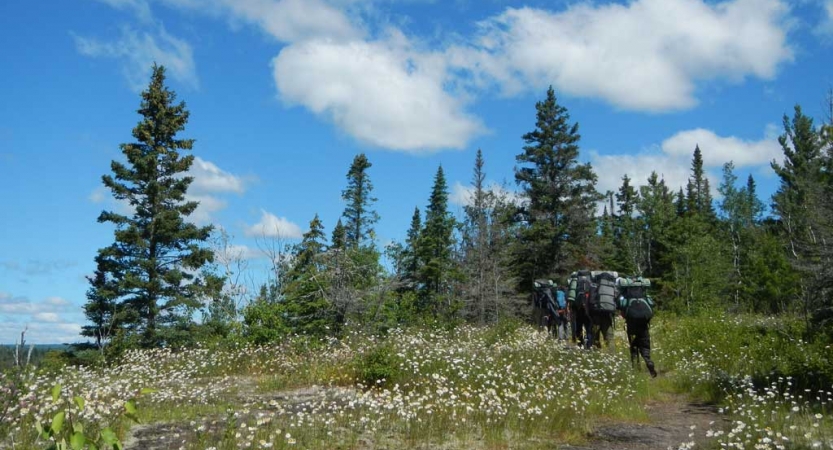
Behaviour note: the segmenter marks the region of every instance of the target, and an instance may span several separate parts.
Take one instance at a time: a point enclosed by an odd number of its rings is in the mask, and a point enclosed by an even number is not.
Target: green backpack
[[[622,310],[626,319],[639,320],[650,320],[653,316],[654,303],[648,293],[648,289],[651,284],[649,279],[639,277],[634,278],[620,278],[619,283],[620,298],[619,301],[619,309]]]

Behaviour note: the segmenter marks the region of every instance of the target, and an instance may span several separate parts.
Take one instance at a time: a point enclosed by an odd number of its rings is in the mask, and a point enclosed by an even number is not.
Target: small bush
[[[376,386],[390,386],[399,381],[401,377],[401,367],[402,359],[395,352],[394,348],[388,344],[382,344],[356,356],[354,363],[354,368],[358,382],[367,387]]]

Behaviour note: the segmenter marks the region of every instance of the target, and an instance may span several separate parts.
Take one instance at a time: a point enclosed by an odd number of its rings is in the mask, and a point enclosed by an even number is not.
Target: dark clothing
[[[583,309],[571,311],[572,342],[580,346],[589,348],[588,342],[592,333],[592,324],[590,318]]]
[[[654,378],[657,374],[655,368],[650,356],[650,336],[649,331],[650,319],[626,319],[626,325],[628,338],[630,345],[630,350],[631,360],[634,367],[638,367],[639,363],[640,354],[644,360],[649,371]]]
[[[601,340],[604,339],[606,347],[610,352],[614,352],[613,319],[613,313],[594,313],[591,315],[592,327],[593,331],[590,337],[590,341],[587,346],[589,348],[594,347],[601,348]]]

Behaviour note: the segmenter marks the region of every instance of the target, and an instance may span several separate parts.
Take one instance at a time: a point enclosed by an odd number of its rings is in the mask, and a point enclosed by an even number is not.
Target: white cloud
[[[631,180],[633,186],[644,185],[652,172],[656,171],[659,177],[664,180],[671,190],[675,191],[681,186],[685,186],[690,175],[690,163],[694,147],[689,150],[688,157],[675,157],[658,151],[640,153],[636,155],[623,154],[609,155],[601,155],[591,152],[591,161],[595,172],[598,176],[597,190],[603,193],[609,191],[617,192],[622,183],[622,178],[626,173]]]
[[[348,16],[340,9],[323,0],[160,0],[165,4],[176,7],[226,18],[235,26],[240,22],[255,25],[280,42],[294,42],[312,38],[329,38],[335,40],[341,40],[359,38],[364,34],[363,30],[353,24]]]
[[[484,130],[478,120],[463,111],[463,102],[446,91],[443,84],[447,81],[447,69],[442,54],[417,52],[408,41],[400,36],[384,41],[366,42],[362,41],[340,42],[329,40],[316,40],[285,47],[273,61],[275,83],[282,99],[290,103],[301,104],[311,111],[328,119],[358,140],[383,148],[415,152],[464,147],[473,136]]]
[[[196,201],[200,203],[194,211],[187,219],[191,222],[200,225],[204,225],[212,223],[215,213],[222,210],[227,206],[227,202],[214,196],[206,195],[188,194],[185,199],[188,201]]]
[[[818,35],[828,41],[833,38],[833,0],[828,0],[821,6],[823,10],[821,18],[814,31]]]
[[[0,292],[0,313],[7,315],[33,315],[41,313],[50,313],[58,311],[69,311],[72,307],[69,302],[59,297],[51,297],[39,302],[32,302],[29,298],[22,296],[14,296],[9,293],[4,292]]]
[[[713,131],[702,129],[685,130],[677,133],[662,142],[660,146],[635,155],[625,154],[602,155],[591,152],[591,162],[595,171],[599,178],[597,189],[602,192],[609,190],[616,192],[621,185],[623,175],[627,174],[633,180],[631,185],[643,185],[654,170],[673,191],[685,186],[691,174],[691,162],[695,146],[700,145],[705,169],[719,169],[727,162],[732,161],[736,167],[767,167],[771,161],[783,157],[780,147],[773,135],[773,125],[768,125],[761,140],[756,141],[743,139],[733,136],[724,137],[716,135]],[[717,177],[719,170],[706,171],[714,195],[717,196],[716,190],[720,181]]]
[[[262,209],[261,220],[257,223],[246,228],[244,234],[250,237],[272,237],[294,239],[300,239],[303,233],[302,229],[296,224],[283,217],[278,217]]]
[[[779,0],[732,0],[714,4],[696,0],[636,0],[624,5],[616,3],[604,4],[578,3],[559,13],[529,8],[509,8],[502,14],[482,22],[476,49],[454,48],[449,52],[456,65],[473,71],[476,79],[493,79],[509,95],[529,89],[540,90],[551,84],[560,92],[582,97],[600,98],[621,108],[648,111],[662,111],[689,108],[698,103],[695,95],[696,81],[716,79],[739,81],[748,76],[770,79],[775,75],[779,65],[793,59],[793,53],[786,41],[785,19],[789,8]]]
[[[46,322],[55,323],[61,321],[57,313],[51,312],[39,312],[41,313],[36,313],[32,316],[34,320],[41,322]]]
[[[473,202],[474,188],[470,185],[464,185],[458,181],[452,187],[449,196],[449,201],[453,204],[460,206],[468,206]],[[499,196],[504,197],[511,202],[517,203],[521,203],[521,195],[520,193],[507,190],[499,184],[495,183],[488,183],[484,190],[494,193]]]
[[[45,301],[46,304],[51,305],[57,307],[65,307],[70,305],[70,303],[66,300],[60,297],[56,297],[55,296],[51,297],[48,297]]]
[[[186,201],[199,201],[199,206],[187,219],[193,223],[201,225],[209,224],[214,221],[214,214],[222,210],[227,206],[227,202],[217,195],[230,193],[243,194],[246,189],[247,179],[225,171],[212,162],[196,157],[188,173],[193,179],[186,196]],[[134,210],[126,200],[115,200],[106,188],[99,186],[87,198],[94,203],[104,203],[118,213],[124,215],[132,215]]]
[[[222,265],[227,263],[232,264],[236,261],[238,261],[261,258],[266,256],[263,251],[249,247],[245,245],[241,245],[231,244],[224,248],[215,249],[215,261]]]
[[[735,167],[757,166],[768,163],[783,156],[779,143],[773,139],[765,139],[757,141],[745,140],[733,136],[722,137],[709,130],[700,128],[680,132],[662,142],[661,146],[664,153],[671,156],[680,157],[687,157],[690,161],[695,146],[699,145],[703,156],[704,166],[709,167],[722,167],[727,161],[733,161]]]
[[[203,193],[232,192],[242,194],[245,190],[245,184],[243,178],[222,170],[215,164],[196,156],[188,174],[195,178],[189,188],[190,191],[197,193]]]
[[[106,42],[96,39],[73,35],[75,41],[76,49],[85,56],[115,58],[121,60],[123,65],[123,72],[133,90],[139,92],[145,89],[149,80],[151,67],[154,62],[165,67],[173,78],[194,88],[198,87],[198,82],[192,48],[187,42],[169,34],[160,25],[153,34],[146,31],[138,32],[125,25],[121,30],[121,38],[114,42]]]

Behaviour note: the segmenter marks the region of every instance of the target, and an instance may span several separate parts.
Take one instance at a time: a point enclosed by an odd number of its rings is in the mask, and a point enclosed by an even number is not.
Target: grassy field
[[[643,405],[674,392],[694,392],[699,399],[717,402],[728,421],[708,431],[716,448],[833,448],[830,414],[832,364],[830,347],[801,341],[800,324],[753,317],[712,319],[658,317],[654,326],[655,359],[662,374],[657,380],[630,366],[621,329],[617,333],[617,352],[576,350],[526,326],[510,323],[488,328],[462,327],[453,330],[397,329],[384,337],[350,334],[341,340],[312,341],[301,337],[268,347],[200,348],[179,352],[165,350],[129,352],[120,364],[97,369],[68,367],[54,372],[6,373],[0,381],[0,448],[49,448],[50,440],[70,442],[79,428],[88,441],[103,442],[101,430],[112,430],[117,437],[155,433],[163,448],[205,449],[262,448],[553,448],[560,443],[580,443],[598,423],[637,422],[648,420]],[[48,429],[61,411],[65,425],[50,438],[36,428]]]

